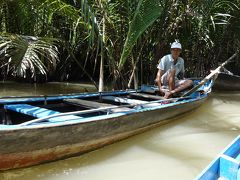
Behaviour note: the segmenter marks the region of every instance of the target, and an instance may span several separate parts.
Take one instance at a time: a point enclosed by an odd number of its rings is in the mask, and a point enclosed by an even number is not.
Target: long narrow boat
[[[236,180],[240,179],[240,136],[238,136],[231,144],[227,146],[223,152],[215,159],[209,164],[207,168],[203,170],[201,174],[195,179],[200,180]]]
[[[200,106],[207,98],[211,90],[213,82],[210,81],[189,96],[185,97],[166,99],[156,95],[155,92],[158,88],[154,86],[144,86],[139,90],[129,90],[95,93],[86,93],[56,96],[25,97],[3,98],[0,99],[1,110],[0,141],[0,170],[5,170],[30,166],[78,155],[93,150],[147,130],[170,121],[175,117],[181,114],[186,113]]]
[[[229,91],[240,91],[240,76],[227,73],[219,73],[217,79],[215,81],[213,88],[214,90]]]

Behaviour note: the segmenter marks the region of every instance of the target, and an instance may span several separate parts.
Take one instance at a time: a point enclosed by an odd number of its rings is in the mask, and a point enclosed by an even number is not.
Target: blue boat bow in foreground
[[[238,136],[231,144],[227,146],[223,152],[215,159],[210,163],[207,168],[203,170],[201,174],[195,179],[200,180],[239,180],[240,178],[240,136]]]

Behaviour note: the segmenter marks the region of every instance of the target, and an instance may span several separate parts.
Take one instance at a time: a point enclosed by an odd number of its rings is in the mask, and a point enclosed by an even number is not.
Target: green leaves
[[[4,34],[0,36],[0,57],[3,57],[1,63],[0,61],[2,67],[7,66],[8,71],[7,73],[11,72],[13,75],[17,76],[26,77],[27,70],[31,70],[30,71],[33,77],[38,73],[45,75],[47,75],[48,68],[51,68],[53,71],[56,67],[56,64],[58,60],[58,50],[54,43],[56,40],[48,38],[39,38],[28,36],[23,36],[8,34]]]
[[[199,66],[195,63],[203,64],[211,59],[217,59],[227,54],[235,47],[239,47],[240,27],[240,0],[204,0],[199,1],[189,0],[182,1],[174,0],[110,0],[106,1],[80,0],[8,0],[4,0],[0,2],[0,31],[14,34],[19,34],[38,37],[55,37],[63,40],[61,59],[58,67],[63,67],[64,74],[70,75],[80,67],[74,66],[75,62],[66,51],[67,47],[71,50],[76,59],[89,74],[96,76],[96,69],[99,68],[99,61],[104,54],[104,66],[108,68],[106,74],[111,80],[115,76],[121,76],[122,80],[128,78],[133,68],[130,59],[130,54],[135,66],[141,63],[141,67],[137,67],[139,76],[141,71],[145,73],[154,74],[156,63],[161,56],[169,52],[169,43],[175,39],[179,39],[184,47],[183,55],[188,64],[193,59],[190,70],[195,71],[192,67],[195,66],[197,71]],[[0,33],[1,38],[0,55],[0,67],[3,67],[2,74],[6,72],[17,74],[24,76],[29,69],[33,75],[38,73],[47,74],[48,69],[54,69],[54,65],[57,60],[54,45],[42,38],[31,40],[26,36],[10,35],[13,37],[4,37]],[[198,61],[199,57],[203,57],[203,61]],[[125,64],[126,68],[122,68]]]
[[[140,35],[160,16],[162,8],[160,4],[159,0],[140,0],[134,16],[132,21],[129,27],[128,35],[127,36],[121,56],[119,64],[119,69],[121,69],[129,55],[130,54],[133,47],[137,41]]]

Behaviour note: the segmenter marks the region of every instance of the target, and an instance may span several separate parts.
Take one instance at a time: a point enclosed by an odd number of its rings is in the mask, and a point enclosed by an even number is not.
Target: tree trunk
[[[105,44],[105,27],[106,29],[105,24],[105,12],[103,15],[103,21],[102,32],[101,47],[101,58],[100,67],[99,82],[99,87],[98,91],[100,92],[104,91],[104,49],[103,44]]]
[[[134,80],[134,89],[138,89],[138,81],[137,66],[137,61],[138,61],[137,59],[135,63],[134,60],[133,53],[132,55],[132,62],[133,70],[128,83],[128,88],[132,88],[131,87],[132,80]]]

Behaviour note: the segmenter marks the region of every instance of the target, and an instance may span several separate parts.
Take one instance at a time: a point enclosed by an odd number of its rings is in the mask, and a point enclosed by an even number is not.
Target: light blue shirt
[[[176,76],[180,73],[184,73],[185,69],[184,68],[184,62],[183,58],[179,57],[178,58],[176,64],[174,64],[174,59],[173,59],[171,54],[167,55],[165,55],[165,56],[161,58],[159,65],[158,64],[157,68],[164,71],[165,74],[168,70],[175,68],[176,70],[175,76],[178,77]]]

